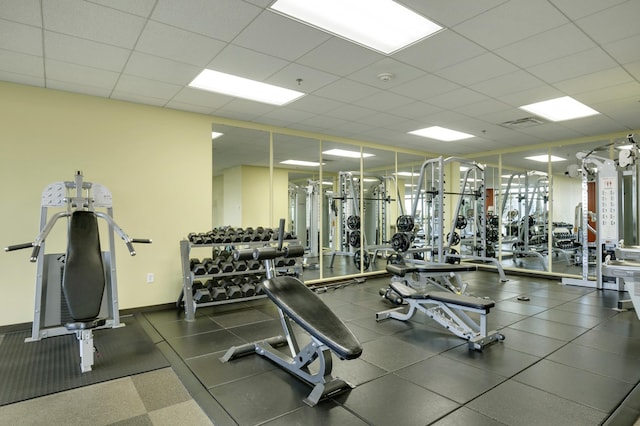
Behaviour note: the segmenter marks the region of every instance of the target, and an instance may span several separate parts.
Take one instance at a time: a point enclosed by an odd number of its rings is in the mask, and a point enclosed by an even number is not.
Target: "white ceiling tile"
[[[638,18],[640,15],[640,2],[635,0],[631,0],[609,8],[601,12],[596,13],[576,21],[577,25],[598,43],[605,44],[640,34],[640,27],[638,24]]]
[[[570,95],[574,95],[619,85],[633,81],[633,79],[627,72],[620,68],[616,67],[571,79],[558,82],[554,84],[554,86]]]
[[[0,17],[8,20],[17,22],[38,27],[42,27],[42,17],[41,13],[40,0],[0,0]]]
[[[598,106],[602,104],[610,104],[618,100],[623,100],[624,103],[630,96],[640,101],[640,84],[636,81],[630,81],[630,82],[613,86],[607,86],[595,90],[584,92],[576,96],[580,101],[589,105],[600,112],[605,112],[599,110]],[[636,107],[636,111],[640,112],[640,103]],[[638,115],[640,120],[640,113]]]
[[[143,18],[109,8],[79,0],[56,0],[43,3],[43,19],[45,29],[125,48],[133,48],[145,22]]]
[[[203,114],[207,114],[205,115],[211,114],[214,108],[199,105],[195,105],[176,101],[174,96],[174,99],[166,103],[165,107],[168,108],[177,110],[188,111]]]
[[[391,114],[383,113],[378,112],[372,115],[366,116],[356,121],[362,123],[367,124],[374,127],[388,127],[399,123],[403,123],[407,122],[407,118],[396,116]]]
[[[49,31],[44,31],[44,38],[45,50],[48,58],[110,71],[121,71],[123,68],[130,54],[130,50],[121,48]]]
[[[464,0],[455,0],[426,2],[423,0],[402,0],[401,3],[428,18],[442,25],[448,26],[452,26],[469,19],[481,13],[491,9],[507,1],[508,0],[478,0],[471,2]]]
[[[336,75],[327,73],[316,69],[311,68],[295,63],[291,63],[275,73],[264,81],[268,83],[295,90],[307,93],[311,93],[339,79]],[[303,79],[299,83],[297,79]]]
[[[223,116],[236,115],[242,116],[242,119],[252,121],[255,117],[262,116],[278,108],[272,105],[236,98],[227,103],[222,107],[215,110],[214,114]]]
[[[344,102],[353,102],[375,93],[378,89],[357,82],[345,79],[340,79],[314,92],[316,95]]]
[[[636,35],[607,44],[603,48],[617,61],[622,64],[633,62],[640,60],[640,35]]]
[[[564,24],[568,22],[567,18],[560,12],[547,2],[524,0],[511,0],[460,24],[452,29],[488,49],[495,49],[501,47]]]
[[[356,121],[365,117],[372,115],[376,113],[376,111],[366,107],[351,105],[343,105],[325,112],[323,114],[332,117],[339,118],[350,121]]]
[[[138,95],[155,99],[164,100],[165,103],[176,95],[181,90],[181,86],[158,81],[149,80],[133,75],[121,75],[114,89],[114,94],[118,92],[119,96],[112,96],[122,100],[122,94]]]
[[[334,128],[342,124],[346,123],[346,120],[342,120],[337,118],[321,115],[316,115],[300,122],[299,124],[311,125],[319,129],[323,129],[325,132],[327,129]]]
[[[383,56],[380,54],[356,44],[337,37],[330,37],[328,40],[308,52],[295,61],[298,63],[343,77],[362,69],[375,62],[380,60]]]
[[[578,2],[574,0],[550,0],[550,2],[560,9],[564,13],[567,15],[573,20],[581,18],[611,7],[628,0],[582,0]]]
[[[640,61],[636,61],[631,63],[625,64],[625,70],[627,70],[636,80],[640,80]]]
[[[596,47],[595,43],[573,24],[567,24],[541,33],[496,50],[497,54],[516,65],[525,68],[563,57]]]
[[[47,79],[47,88],[50,89],[65,91],[106,98],[110,96],[113,87],[108,88],[91,86],[92,85],[84,85],[80,83],[76,82],[62,81],[55,80],[48,76]]]
[[[111,95],[111,99],[123,101],[140,104],[144,104],[156,106],[163,106],[166,102],[166,100],[134,93],[120,91],[116,90]]]
[[[485,114],[512,109],[512,107],[506,104],[494,99],[484,99],[477,102],[468,103],[468,104],[460,106],[456,108],[456,112],[466,115],[470,117],[479,117]]]
[[[434,35],[420,42],[408,47],[393,55],[394,59],[412,66],[431,72],[444,68],[482,54],[486,52],[486,50],[472,41],[450,30],[445,30]]]
[[[153,21],[149,21],[145,27],[136,45],[136,50],[142,52],[201,67],[206,66],[225,46],[224,42],[194,33]]]
[[[450,109],[455,110],[459,107],[463,107],[469,104],[482,101],[488,99],[485,95],[466,88],[461,88],[453,91],[427,99],[426,102],[443,109]]]
[[[281,107],[279,108],[275,108],[260,117],[265,118],[277,120],[281,122],[292,122],[302,121],[311,117],[315,115],[312,113],[285,107]]]
[[[80,85],[84,86],[97,88],[111,91],[118,80],[119,73],[105,70],[98,70],[75,64],[48,59],[45,62],[46,73],[47,79],[52,79],[61,82],[71,83],[76,82]]]
[[[500,97],[512,93],[520,92],[524,90],[536,88],[545,85],[542,81],[525,71],[519,70],[514,72],[471,85],[470,88],[491,97]]]
[[[44,77],[44,72],[43,59],[41,57],[14,52],[2,49],[0,49],[0,70],[15,73],[20,73],[30,77]]]
[[[344,132],[348,137],[352,137],[355,135],[361,134],[371,129],[371,125],[367,124],[353,121],[338,125],[335,129],[341,132]]]
[[[432,74],[427,74],[422,77],[416,79],[404,84],[391,88],[390,91],[402,95],[427,102],[432,97],[460,88],[462,86]]]
[[[188,85],[202,70],[200,67],[189,65],[142,53],[134,52],[129,59],[123,73],[146,78],[152,80],[156,80],[179,85]]]
[[[369,85],[377,87],[381,89],[388,89],[405,83],[415,79],[423,75],[424,71],[412,66],[408,65],[389,57],[383,59],[369,65],[362,69],[347,76],[350,80],[357,81]],[[377,76],[383,73],[388,73],[392,74],[391,79],[387,81],[382,80]]]
[[[330,38],[328,34],[283,16],[267,11],[262,13],[253,21],[251,25],[243,31],[233,40],[234,44],[253,49],[263,53],[290,60],[295,60]]]
[[[0,49],[5,49],[32,55],[39,56],[43,56],[42,41],[42,29],[22,24],[0,19]]]
[[[549,85],[545,85],[533,89],[529,89],[518,92],[511,93],[500,97],[500,101],[517,108],[518,107],[532,103],[538,102],[566,95],[563,92]],[[522,114],[523,117],[530,113],[519,110]],[[515,118],[521,118],[520,116]]]
[[[88,0],[88,1],[129,13],[148,18],[157,0]]]
[[[516,71],[518,68],[493,53],[486,53],[443,69],[434,72],[436,75],[464,86],[470,85]]]
[[[393,113],[396,108],[413,103],[415,100],[411,98],[400,95],[387,91],[381,91],[356,101],[353,104],[369,108],[378,111]]]
[[[312,95],[307,95],[297,100],[288,106],[292,108],[317,114],[322,114],[328,111],[334,110],[346,104],[345,103],[311,94]]]
[[[279,70],[285,67],[289,62],[282,59],[267,55],[259,52],[235,45],[229,43],[207,66],[207,68],[218,71],[232,74],[261,81],[272,75]]]
[[[191,0],[187,1],[159,0],[152,14],[151,19],[194,32],[225,41],[231,41],[248,25],[256,18],[261,11],[258,7],[236,0]]]
[[[598,134],[619,132],[624,129],[621,128],[619,123],[604,115],[599,115],[597,116],[589,117],[589,119],[571,120],[562,122],[563,127],[565,127],[581,133],[586,136],[591,135]]]
[[[550,84],[578,77],[614,67],[617,64],[606,53],[599,48],[595,48],[555,60],[536,66],[528,68],[529,72]]]
[[[429,104],[425,102],[418,101],[410,104],[405,105],[398,107],[394,109],[394,113],[401,116],[406,117],[410,119],[420,119],[428,116],[437,112],[441,111],[441,109],[433,105]]]
[[[32,76],[20,73],[15,73],[2,70],[2,68],[0,65],[0,81],[3,81],[21,84],[33,86],[43,87],[45,86],[44,79],[44,72],[39,76]],[[0,60],[2,57],[2,53],[0,50]]]
[[[173,97],[172,101],[209,108],[210,111],[217,109],[232,101],[234,98],[228,96],[197,89],[191,88],[187,86],[182,89]]]

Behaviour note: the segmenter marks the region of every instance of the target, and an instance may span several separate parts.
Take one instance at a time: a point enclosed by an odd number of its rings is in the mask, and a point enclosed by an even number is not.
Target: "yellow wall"
[[[179,241],[190,231],[202,232],[211,228],[212,185],[211,168],[211,117],[203,115],[0,82],[0,194],[2,201],[0,224],[0,245],[4,246],[31,241],[39,231],[40,193],[49,182],[72,180],[75,170],[82,170],[87,181],[102,183],[112,191],[115,220],[130,237],[153,238],[152,246],[137,245],[137,256],[131,258],[119,238],[116,242],[120,309],[175,302],[181,287]],[[33,318],[35,266],[28,261],[29,250],[0,254],[0,325],[28,322]],[[155,273],[155,282],[147,285],[145,276],[149,272]]]

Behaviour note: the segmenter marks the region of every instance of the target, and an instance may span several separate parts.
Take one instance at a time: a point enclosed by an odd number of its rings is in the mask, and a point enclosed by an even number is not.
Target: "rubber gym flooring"
[[[357,385],[352,391],[324,400],[312,409],[302,402],[311,389],[263,358],[252,355],[223,364],[217,359],[231,346],[279,334],[281,330],[276,309],[267,299],[197,309],[195,322],[184,322],[184,315],[174,310],[146,313],[139,323],[172,367],[0,407],[0,423],[9,418],[4,415],[32,401],[43,410],[20,410],[20,424],[59,424],[50,413],[64,413],[64,404],[76,406],[74,398],[52,405],[49,398],[103,385],[129,386],[131,380],[143,405],[134,415],[116,420],[105,417],[103,421],[63,422],[67,424],[137,424],[304,425],[634,425],[640,414],[640,323],[635,312],[614,312],[619,293],[559,285],[559,281],[510,275],[508,283],[500,283],[496,273],[476,272],[463,275],[473,294],[492,298],[497,304],[489,315],[489,327],[501,329],[507,340],[489,346],[482,352],[470,352],[464,342],[419,313],[409,322],[390,320],[375,322],[375,313],[388,307],[378,294],[379,288],[387,286],[388,276],[324,292],[320,296],[361,340],[364,350],[360,358],[349,361],[334,360],[333,374]],[[125,391],[99,393],[106,399],[101,404],[124,410]],[[165,372],[178,375],[181,385],[164,378]],[[163,374],[162,378],[143,380],[145,374]],[[304,340],[304,333],[298,329],[299,340]],[[530,301],[517,300],[526,295]]]

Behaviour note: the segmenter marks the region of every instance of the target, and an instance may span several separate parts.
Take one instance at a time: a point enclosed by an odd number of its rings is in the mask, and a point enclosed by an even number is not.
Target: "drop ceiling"
[[[494,150],[640,129],[640,1],[602,0],[474,0],[404,0],[399,2],[444,26],[445,30],[388,57],[269,11],[270,0],[0,0],[0,80],[222,117],[448,155],[474,154]],[[307,96],[285,106],[277,107],[188,88],[188,84],[204,67],[301,91]],[[568,95],[599,111],[600,115],[570,121],[519,126],[501,124],[530,117],[518,106]],[[446,143],[407,134],[411,130],[436,125],[476,135],[472,139]],[[376,76],[387,72],[394,76],[386,82]]]

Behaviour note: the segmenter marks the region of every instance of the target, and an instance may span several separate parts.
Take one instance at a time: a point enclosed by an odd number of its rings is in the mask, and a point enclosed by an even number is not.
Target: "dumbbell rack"
[[[221,272],[213,274],[206,274],[195,275],[192,271],[190,262],[193,249],[201,249],[208,248],[210,252],[217,248],[224,248],[232,245],[236,248],[249,248],[262,247],[266,245],[277,244],[276,240],[253,242],[195,244],[186,239],[180,240],[180,248],[183,277],[182,302],[184,306],[185,316],[185,320],[190,321],[195,320],[195,312],[198,307],[203,307],[227,304],[260,299],[267,296],[264,294],[257,294],[250,296],[246,296],[206,302],[198,302],[194,299],[193,290],[194,282],[202,280],[219,279],[237,276],[246,276],[265,273],[264,267],[261,263],[260,269],[228,272]],[[295,265],[286,265],[289,267],[293,267],[297,275],[301,276],[302,272],[302,268],[297,260]],[[292,243],[296,243],[298,239],[290,239],[286,241]]]

